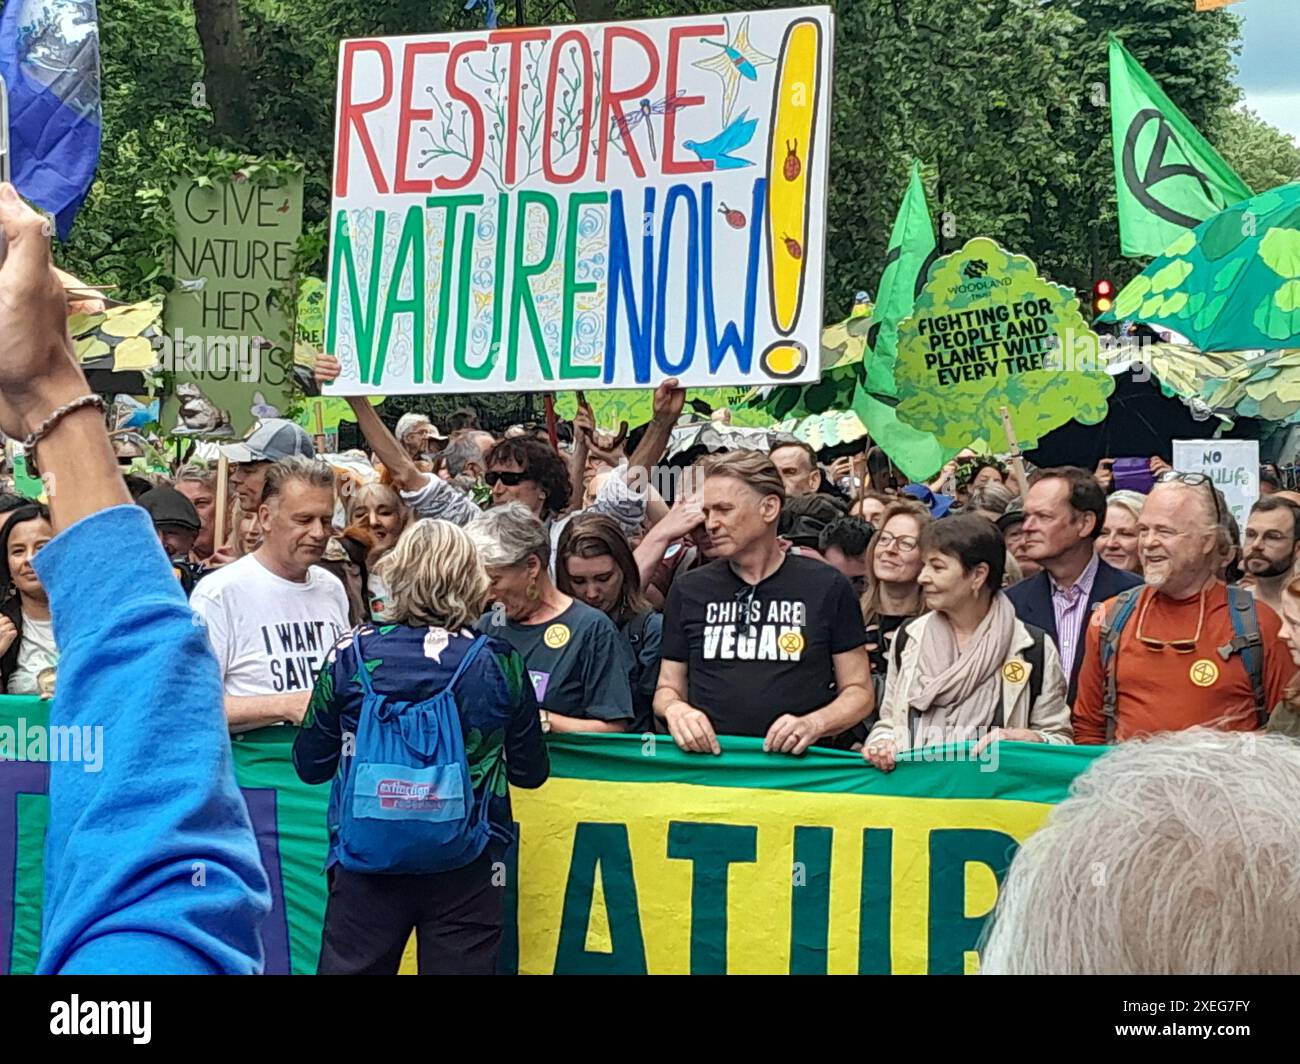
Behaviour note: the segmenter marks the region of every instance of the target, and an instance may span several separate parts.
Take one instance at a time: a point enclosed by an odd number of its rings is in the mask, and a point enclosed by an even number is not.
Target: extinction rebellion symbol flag
[[[1115,36],[1110,37],[1109,58],[1111,121],[1122,253],[1128,256],[1158,256],[1171,242],[1206,219],[1253,194],[1250,190],[1126,49]]]

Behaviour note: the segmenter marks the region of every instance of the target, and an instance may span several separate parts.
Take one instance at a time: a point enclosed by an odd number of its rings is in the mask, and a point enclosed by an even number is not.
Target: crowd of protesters
[[[906,483],[876,447],[858,461],[824,464],[806,442],[773,436],[769,449],[708,454],[671,478],[675,499],[654,490],[685,395],[671,380],[655,393],[654,418],[635,442],[601,432],[583,401],[566,446],[518,429],[499,437],[480,429],[471,411],[458,411],[444,431],[423,415],[405,414],[391,430],[367,401],[351,401],[378,478],[359,486],[319,457],[310,435],[291,421],[266,419],[242,442],[226,445],[231,506],[222,543],[215,542],[217,462],[191,463],[137,495],[208,637],[222,679],[229,730],[304,724],[321,674],[354,629],[395,620],[389,608],[421,574],[393,561],[430,520],[463,528],[487,582],[475,626],[519,655],[542,731],[667,733],[685,752],[720,753],[719,735],[758,736],[770,752],[800,754],[813,744],[862,751],[866,764],[891,770],[900,751],[967,740],[1102,743],[1203,725],[1232,730],[1293,726],[1300,619],[1300,504],[1268,482],[1240,537],[1222,496],[1208,479],[1152,458],[1150,491],[1114,490],[1110,466],[1036,469],[1023,480],[994,458],[965,455],[950,462],[928,483]],[[57,657],[46,597],[28,561],[51,537],[48,517],[39,504],[3,499],[6,597],[0,612],[0,667],[7,692],[35,692],[53,680]],[[316,372],[325,381],[339,374],[338,363],[326,356]]]
[[[194,724],[169,789],[153,778],[144,797],[128,763],[95,783],[52,775],[51,840],[95,866],[98,885],[81,881],[66,860],[49,873],[54,900],[42,970],[106,969],[134,944],[172,970],[256,970],[256,940],[217,936],[195,900],[147,884],[144,846],[112,853],[82,829],[84,809],[175,842],[160,859],[191,860],[197,822],[228,887],[201,900],[242,913],[239,927],[254,927],[269,905],[266,883],[230,769],[229,747],[204,745],[216,726],[236,741],[255,729],[291,729],[294,766],[308,783],[332,782],[328,897],[321,971],[393,972],[413,930],[423,972],[491,971],[501,933],[501,897],[486,880],[511,838],[508,786],[539,787],[548,776],[547,732],[660,732],[689,754],[722,755],[727,736],[754,736],[773,757],[801,756],[815,745],[861,752],[863,771],[891,771],[921,749],[1005,741],[1108,744],[1197,729],[1294,732],[1300,698],[1300,499],[1267,483],[1241,534],[1213,481],[1152,458],[1150,491],[1114,490],[1109,464],[1024,471],[971,455],[949,462],[929,483],[907,483],[874,446],[857,462],[824,464],[806,443],[776,436],[767,449],[710,454],[655,490],[686,394],[670,379],[655,392],[653,420],[631,439],[602,432],[582,402],[566,447],[523,431],[493,436],[462,411],[442,430],[423,415],[405,415],[392,430],[367,401],[351,401],[376,478],[359,486],[318,454],[310,436],[293,422],[269,418],[224,451],[230,480],[218,483],[218,463],[192,463],[155,482],[123,483],[80,376],[58,344],[46,342],[1,371],[0,426],[49,438],[34,453],[51,472],[50,505],[0,496],[0,681],[10,695],[70,690],[63,716],[119,699],[123,660],[183,652],[201,663],[183,677],[160,671],[147,698]],[[60,332],[64,306],[48,280],[48,247],[3,185],[0,209],[17,256],[4,281],[46,316],[23,330]],[[377,816],[360,810],[369,771],[392,766],[351,755],[349,741],[437,747],[440,760]],[[148,930],[113,928],[107,889],[141,897]],[[439,815],[401,835],[399,809],[422,816],[431,796]],[[160,741],[147,720],[131,725],[141,757]],[[87,564],[104,585],[79,601]],[[323,357],[317,375],[335,377],[339,364]]]

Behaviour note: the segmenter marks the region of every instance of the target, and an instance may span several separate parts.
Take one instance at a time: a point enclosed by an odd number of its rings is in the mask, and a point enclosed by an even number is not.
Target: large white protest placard
[[[1221,491],[1240,528],[1244,531],[1249,511],[1259,497],[1259,446],[1257,440],[1227,440],[1212,439],[1208,440],[1173,440],[1173,467],[1180,472],[1201,472],[1211,477],[1216,487]]]
[[[649,387],[673,375],[692,387],[816,380],[821,326],[833,28],[828,7],[807,8],[579,26],[554,26],[437,36],[346,40],[340,49],[326,343],[344,365],[331,391],[343,394],[549,390]]]

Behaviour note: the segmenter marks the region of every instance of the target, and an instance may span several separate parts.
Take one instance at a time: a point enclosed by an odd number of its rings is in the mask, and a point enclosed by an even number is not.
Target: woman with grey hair
[[[1021,846],[1010,865],[980,956],[985,974],[1042,975],[1188,975],[1293,974],[1300,970],[1300,877],[1300,817],[1295,816],[1295,795],[1300,789],[1300,744],[1284,736],[1193,728],[1114,746],[1073,782],[1069,796],[1051,811],[1044,826]]]
[[[978,512],[994,521],[1005,512],[1010,504],[1017,497],[1013,491],[1000,481],[991,481],[980,485],[971,489],[963,512]]]
[[[542,730],[560,732],[623,731],[634,716],[629,678],[630,656],[613,622],[599,610],[579,602],[558,590],[550,576],[551,538],[545,525],[522,504],[510,503],[490,509],[468,525],[466,529],[489,576],[491,608],[479,621],[479,630],[501,638],[522,654],[541,709]]]
[[[330,803],[329,890],[319,968],[321,974],[396,974],[406,942],[415,929],[420,974],[492,974],[502,929],[502,893],[492,874],[514,836],[508,784],[535,789],[548,777],[548,763],[532,689],[524,679],[524,663],[505,641],[470,631],[488,596],[489,580],[465,531],[445,522],[423,520],[409,526],[377,566],[390,591],[384,626],[364,625],[333,647],[317,679],[304,726],[294,741],[293,762],[300,777],[309,784],[333,780]],[[446,811],[461,807],[475,826],[472,845],[403,847],[404,823],[434,814],[419,807],[420,773],[446,768],[436,755],[446,740],[435,700],[444,690],[453,694],[469,780],[453,772],[450,794],[447,772],[430,776]],[[350,833],[346,809],[360,810],[362,799],[393,782],[406,782],[409,796],[368,819],[369,831],[393,829],[391,847],[362,847]],[[416,766],[375,764],[367,735],[396,718]],[[345,735],[354,746],[344,757]]]

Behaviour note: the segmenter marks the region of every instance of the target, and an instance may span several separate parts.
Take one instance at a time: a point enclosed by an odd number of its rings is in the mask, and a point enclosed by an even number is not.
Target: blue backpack
[[[330,804],[330,823],[336,826],[336,853],[340,864],[349,871],[384,874],[430,874],[466,867],[484,851],[490,834],[486,801],[475,803],[454,687],[488,641],[486,636],[477,637],[466,652],[446,687],[431,699],[418,702],[403,701],[374,691],[361,649],[359,632],[352,641],[364,693],[353,756],[343,758],[343,770],[334,782]]]

